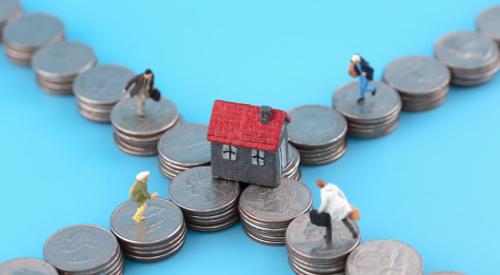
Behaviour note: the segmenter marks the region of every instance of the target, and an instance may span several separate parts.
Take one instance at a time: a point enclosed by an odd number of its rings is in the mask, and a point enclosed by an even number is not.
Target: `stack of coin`
[[[3,32],[3,40],[5,44],[5,53],[13,62],[22,65],[29,65],[33,56],[37,50],[46,45],[60,41],[64,39],[64,24],[57,18],[50,15],[38,13],[31,14],[25,14],[15,19],[8,23]]]
[[[97,225],[74,225],[62,229],[53,234],[45,243],[44,248],[44,259],[58,270],[59,274],[123,274],[124,270],[124,258],[120,249],[118,242],[113,234],[107,230]]]
[[[15,18],[20,15],[21,15],[21,7],[19,1],[20,0],[0,0],[0,43],[2,40],[2,33],[5,26],[7,25],[8,21],[9,21]]]
[[[354,228],[358,233],[356,238],[353,238],[352,234],[342,222],[338,221],[332,223],[332,240],[325,239],[326,227],[320,227],[312,224],[310,220],[309,213],[305,213],[294,220],[289,226],[286,233],[286,241],[289,263],[293,271],[298,274],[307,274],[311,275],[320,274],[344,274],[346,261],[349,254],[357,247],[360,242],[359,228],[354,223]],[[386,274],[384,273],[366,273],[369,274]]]
[[[46,262],[38,259],[32,258],[16,258],[18,259],[13,259],[6,262],[0,264],[0,275],[27,275],[31,274],[40,275],[58,275],[57,270],[52,266]]]
[[[127,201],[116,208],[110,219],[111,229],[119,241],[125,257],[134,260],[144,262],[158,261],[169,257],[173,255],[181,249],[184,243],[186,234],[186,228],[181,210],[174,204],[168,200],[160,199],[152,199],[147,202],[147,207],[144,213],[145,220],[138,222],[134,221],[132,218],[137,209],[137,204],[131,201]]]
[[[452,75],[451,84],[461,86],[473,86],[482,84],[493,78],[499,68],[500,56],[497,44],[483,35],[475,32],[465,31],[453,32],[445,35],[438,39],[435,45],[434,51],[435,57],[450,68]]]
[[[476,27],[479,32],[484,35],[496,42],[500,47],[500,5],[498,5],[487,9],[481,12],[478,16],[476,20]]]
[[[300,162],[300,155],[298,150],[293,146],[289,144],[288,143],[287,164],[285,168],[283,168],[282,172],[281,177],[292,179],[299,181],[300,181],[301,177]]]
[[[73,91],[76,97],[77,105],[82,116],[96,122],[110,122],[110,117],[111,111],[114,106],[123,96],[123,90],[127,82],[135,75],[132,71],[124,67],[116,65],[98,65],[77,76],[73,83]]]
[[[333,162],[343,156],[346,151],[346,145],[347,123],[345,118],[336,111],[329,107],[318,105],[303,105],[288,111],[292,121],[288,126],[288,139],[299,151],[302,164],[315,165],[327,164]]]
[[[208,128],[206,125],[196,124],[183,124],[165,133],[158,143],[158,156],[160,169],[163,175],[170,179],[174,178],[178,174],[191,168],[210,165],[211,157],[211,144],[206,140]]]
[[[401,98],[403,103],[403,110],[408,111],[423,111],[435,108],[444,102],[448,93],[451,76],[449,69],[440,62],[432,58],[423,56],[409,56],[397,59],[388,65],[385,70],[383,76],[383,81],[399,92]]]
[[[199,231],[216,231],[224,229],[236,223],[238,219],[237,203],[240,192],[240,186],[238,182],[231,181],[213,178],[211,167],[196,167],[181,173],[174,178],[169,188],[170,199],[182,209],[187,226],[191,229]]]
[[[111,113],[111,122],[113,126],[115,144],[123,151],[129,154],[143,156],[153,155],[157,154],[157,145],[159,140],[166,131],[174,127],[181,122],[180,116],[174,103],[167,99],[162,97],[160,101],[156,102],[151,99],[147,100],[144,107],[145,117],[138,116],[137,111],[136,98],[125,97],[114,106]]]
[[[346,266],[346,275],[388,274],[397,275],[423,275],[424,268],[422,259],[418,252],[411,247],[398,241],[388,240],[375,240],[373,241],[369,241],[360,245],[349,255]]]
[[[239,211],[245,233],[252,239],[263,244],[270,245],[285,245],[285,236],[288,225],[298,216],[309,211],[312,205],[312,198],[311,193],[307,186],[295,180],[284,178],[280,178],[280,184],[276,187],[272,188],[254,185],[248,186],[242,193],[239,203]]]
[[[93,50],[86,45],[78,42],[68,42],[62,41],[44,47],[37,51],[32,58],[32,67],[37,76],[37,81],[41,88],[52,94],[68,94],[72,92],[72,87],[74,79],[80,74],[90,69],[97,64],[97,60]]]
[[[341,87],[334,93],[333,100],[333,105],[336,110],[346,117],[348,124],[348,134],[353,137],[364,138],[377,138],[388,134],[394,131],[399,126],[399,117],[402,106],[401,98],[395,90],[386,84],[378,81],[373,81],[371,84],[377,88],[377,93],[374,95],[369,95],[365,97],[365,101],[361,104],[357,103],[359,96],[358,82],[352,82]]]

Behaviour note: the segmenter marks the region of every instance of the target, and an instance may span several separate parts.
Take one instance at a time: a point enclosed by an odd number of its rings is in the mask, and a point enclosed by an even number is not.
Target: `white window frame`
[[[264,151],[260,150],[252,149],[251,154],[252,159],[252,163],[253,165],[257,165],[261,166],[265,165],[265,155]]]
[[[224,160],[230,160],[235,161],[237,157],[237,147],[229,145],[223,145],[222,148],[222,156]]]

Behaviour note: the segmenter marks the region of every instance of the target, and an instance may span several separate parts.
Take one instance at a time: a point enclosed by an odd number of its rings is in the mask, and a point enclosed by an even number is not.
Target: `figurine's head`
[[[143,74],[145,78],[150,79],[153,77],[153,74],[152,70],[148,69],[146,69]]]
[[[136,177],[136,180],[144,182],[147,182],[150,176],[150,172],[148,171],[144,171],[139,173],[138,173]]]
[[[354,54],[351,59],[351,62],[356,63],[360,63],[361,61],[361,56],[358,54]]]
[[[321,188],[325,187],[325,183],[322,179],[318,179],[316,182],[316,184],[321,190]]]

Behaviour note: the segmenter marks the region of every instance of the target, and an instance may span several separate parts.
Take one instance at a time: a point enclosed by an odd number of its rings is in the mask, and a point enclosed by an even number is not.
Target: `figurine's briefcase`
[[[327,213],[318,213],[317,210],[311,210],[310,213],[310,219],[312,224],[319,226],[328,227],[331,222],[330,215]]]

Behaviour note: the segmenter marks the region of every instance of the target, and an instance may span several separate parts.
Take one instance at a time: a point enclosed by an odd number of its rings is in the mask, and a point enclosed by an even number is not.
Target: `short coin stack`
[[[282,171],[281,177],[293,179],[299,181],[300,181],[301,177],[300,162],[300,155],[297,149],[293,146],[289,144],[288,143],[287,154],[287,165]]]
[[[410,56],[397,59],[389,64],[386,68],[383,75],[383,81],[400,93],[403,104],[403,110],[408,111],[423,111],[435,108],[442,104],[445,100],[448,93],[451,76],[449,69],[440,62],[432,58],[423,56]]]
[[[224,229],[236,223],[238,219],[237,203],[240,192],[240,186],[238,182],[212,178],[211,167],[196,167],[181,173],[173,179],[169,187],[170,199],[182,209],[187,226],[191,229],[199,231],[216,231]]]
[[[163,134],[168,130],[174,127],[181,122],[179,113],[174,103],[162,96],[160,101],[156,102],[149,98],[144,105],[145,117],[138,116],[137,111],[136,99],[134,97],[123,99],[113,107],[111,114],[111,122],[113,126],[115,144],[123,151],[129,154],[143,156],[153,155],[157,154],[157,144]]]
[[[98,65],[77,76],[73,83],[73,91],[76,97],[77,105],[82,116],[96,122],[110,122],[110,115],[113,107],[124,95],[123,90],[128,80],[135,75],[132,71],[124,67],[116,65]]]
[[[289,111],[291,122],[288,127],[288,136],[289,142],[295,146],[300,153],[301,163],[311,165],[319,165],[333,162],[343,156],[347,149],[346,140],[347,128],[348,130],[346,119],[336,111],[329,107],[318,105],[303,105]]]
[[[352,82],[345,85],[336,90],[333,97],[333,106],[339,112],[348,120],[348,132],[350,136],[361,138],[377,138],[388,134],[394,131],[399,126],[399,117],[402,106],[401,98],[395,90],[386,84],[378,81],[371,82],[377,89],[376,95],[367,95],[363,104],[358,104],[357,100],[359,96],[358,82]]]
[[[5,28],[3,34],[3,41],[5,44],[5,52],[12,62],[22,65],[30,65],[32,57],[38,49],[46,45],[60,41],[64,39],[64,24],[57,18],[48,14],[36,13],[25,14],[11,21]]]
[[[90,69],[97,64],[97,60],[93,50],[86,45],[78,42],[68,42],[62,41],[44,47],[35,53],[32,59],[32,67],[36,74],[38,84],[46,91],[53,94],[71,94],[73,82],[77,75]]]
[[[435,45],[434,50],[435,57],[450,68],[452,75],[451,84],[461,86],[471,86],[483,84],[493,78],[499,68],[500,56],[497,44],[492,41],[485,36],[476,32],[464,31],[459,32],[453,32],[445,35],[438,39]]]
[[[418,252],[411,247],[398,241],[388,240],[376,240],[372,241],[369,241],[360,245],[349,255],[346,266],[346,275],[362,275],[381,274],[404,275],[423,275],[424,268],[422,259]]]
[[[60,274],[123,274],[124,258],[121,252],[118,242],[113,234],[107,230],[97,225],[74,225],[62,229],[53,234],[45,243],[44,248],[44,259],[50,264],[56,268]]]
[[[125,257],[134,260],[144,262],[158,261],[169,257],[173,255],[181,249],[184,243],[186,234],[186,228],[181,210],[174,204],[168,200],[160,199],[152,199],[147,202],[148,206],[144,213],[146,219],[138,223],[132,219],[138,205],[128,200],[116,208],[112,215],[110,220],[112,233],[118,238]]]
[[[500,5],[498,5],[487,9],[481,12],[478,16],[476,20],[476,27],[479,32],[493,40],[500,46]]]
[[[180,173],[194,167],[205,166],[209,165],[211,160],[211,146],[206,137],[208,129],[207,125],[195,124],[183,124],[165,133],[158,143],[158,156],[160,169],[163,175],[170,179],[172,179]]]
[[[56,269],[46,262],[38,259],[32,258],[16,258],[18,259],[13,259],[6,262],[0,264],[0,275],[28,275],[32,274],[33,275],[59,275]]]
[[[354,223],[354,227],[359,236],[355,239],[345,225],[340,221],[332,223],[332,241],[328,243],[325,239],[326,228],[317,226],[312,224],[309,217],[309,213],[305,213],[294,220],[289,226],[286,233],[286,243],[288,251],[289,263],[293,271],[298,274],[333,274],[344,274],[346,261],[349,254],[357,247],[360,242],[360,236],[358,227]],[[381,273],[371,273],[374,274],[383,274]]]
[[[303,184],[294,180],[285,178],[281,178],[280,183],[277,187],[272,188],[254,185],[248,186],[242,193],[239,203],[239,211],[245,233],[252,239],[263,244],[270,245],[285,245],[285,236],[288,225],[298,216],[309,211],[312,205],[312,198],[310,190]]]
[[[1,6],[0,13],[0,43],[2,40],[2,35],[4,27],[7,25],[8,21],[9,21],[20,15],[22,11],[20,5],[19,0],[0,0],[0,8]]]

